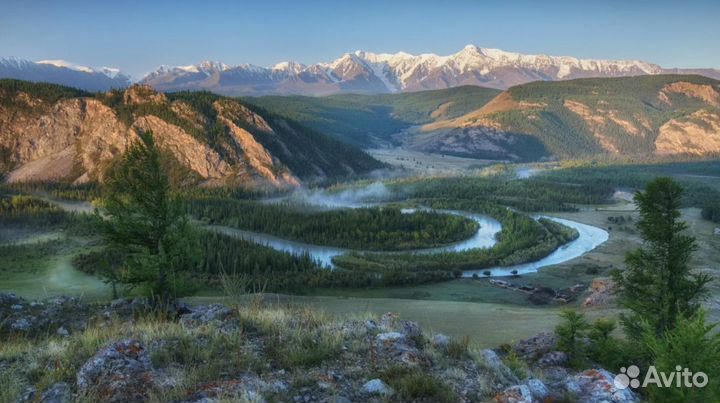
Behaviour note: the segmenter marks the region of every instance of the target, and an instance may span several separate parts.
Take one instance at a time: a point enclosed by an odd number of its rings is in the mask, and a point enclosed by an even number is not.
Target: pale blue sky
[[[589,58],[640,59],[669,67],[720,67],[720,1],[656,1],[642,0],[588,1],[473,1],[469,0],[405,1],[348,0],[278,1],[265,0],[245,1],[71,1],[0,0],[0,56],[14,56],[32,60],[63,59],[85,65],[118,67],[136,77],[155,69],[159,64],[184,65],[207,60],[218,60],[230,64],[249,63],[268,66],[287,59],[308,63],[333,60],[346,52],[361,49],[376,52],[395,52],[451,54],[468,44],[526,53],[541,53]]]

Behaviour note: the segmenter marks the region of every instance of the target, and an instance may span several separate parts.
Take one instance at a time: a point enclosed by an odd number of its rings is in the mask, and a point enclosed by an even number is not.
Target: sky
[[[267,66],[289,59],[307,64],[335,59],[345,53],[360,49],[373,52],[394,52],[452,54],[468,44],[530,54],[566,55],[583,58],[638,59],[670,67],[720,67],[720,1],[608,0],[543,1],[399,0],[218,1],[214,0],[171,1],[72,1],[0,0],[0,57],[10,56],[32,60],[63,59],[82,65],[117,67],[137,79],[161,65],[186,65],[214,59],[232,65],[246,63]]]

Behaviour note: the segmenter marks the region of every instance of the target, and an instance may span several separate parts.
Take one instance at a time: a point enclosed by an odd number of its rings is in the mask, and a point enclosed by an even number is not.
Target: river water
[[[543,267],[561,263],[578,257],[594,249],[608,239],[608,233],[603,229],[570,220],[547,216],[535,216],[536,219],[542,217],[578,230],[578,238],[562,246],[544,258],[533,262],[509,266],[478,269],[465,271],[462,277],[471,277],[475,274],[482,276],[496,277],[509,276],[515,274],[525,274],[537,271]],[[285,239],[270,235],[223,226],[207,226],[209,228],[222,233],[269,246],[277,250],[299,255],[306,254],[327,267],[333,268],[332,258],[350,252],[364,252],[355,250],[309,244]],[[445,246],[409,251],[413,253],[460,252],[471,249],[492,247],[496,242],[496,235],[501,229],[500,223],[489,216],[462,211],[446,210],[434,210],[438,212],[462,216],[473,220],[479,224],[479,229],[471,238]],[[368,207],[370,204],[352,202],[341,206],[333,203],[332,208],[344,207],[349,208]],[[416,209],[403,209],[405,213],[414,213]],[[371,252],[375,253],[397,253],[395,252]]]
[[[580,256],[596,248],[608,239],[608,233],[600,228],[561,218],[541,216],[578,230],[578,238],[562,246],[544,258],[533,262],[509,266],[486,268],[464,271],[463,277],[471,277],[475,274],[485,277],[488,271],[491,277],[511,276],[515,270],[519,274],[528,274],[546,266],[562,263]],[[309,244],[285,239],[272,235],[216,225],[210,225],[206,228],[225,234],[269,246],[277,250],[298,255],[306,254],[326,267],[333,268],[332,258],[350,252],[364,252],[341,248]],[[496,235],[501,229],[501,225],[497,220],[485,215],[453,210],[434,210],[441,213],[458,215],[471,219],[479,224],[479,230],[471,237],[462,241],[438,247],[409,251],[413,253],[460,252],[471,249],[492,247],[496,242]],[[50,200],[66,210],[81,212],[93,211],[90,203],[76,202],[61,202]],[[379,204],[345,201],[329,206],[333,208],[353,208],[375,206]],[[404,209],[403,212],[410,214],[415,212],[415,209]],[[319,203],[317,207],[329,207]],[[372,252],[376,253],[397,253],[395,252]]]

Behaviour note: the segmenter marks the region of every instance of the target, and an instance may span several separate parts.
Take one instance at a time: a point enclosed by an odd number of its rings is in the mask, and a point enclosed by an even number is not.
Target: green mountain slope
[[[551,155],[562,158],[599,154],[622,155],[704,155],[720,153],[720,81],[693,75],[659,75],[618,78],[598,78],[551,82],[535,82],[510,88],[477,110],[457,118],[427,125],[415,135],[433,138],[453,137],[455,141],[462,138],[472,143],[471,135],[483,131],[492,135],[498,134],[531,136],[539,140]],[[513,149],[509,141],[506,147]]]
[[[379,144],[392,142],[391,136],[411,126],[457,117],[480,108],[498,94],[499,90],[470,86],[464,86],[448,89],[407,93],[370,95],[346,94],[323,97],[291,96],[269,96],[254,98],[246,98],[248,102],[297,121],[307,126],[347,142],[363,147],[369,147]]]

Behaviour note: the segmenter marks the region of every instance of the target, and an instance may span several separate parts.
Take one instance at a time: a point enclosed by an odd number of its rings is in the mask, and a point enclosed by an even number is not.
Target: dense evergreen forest
[[[596,204],[608,201],[613,194],[614,188],[610,185],[591,183],[584,183],[578,184],[549,180],[539,177],[527,179],[513,179],[509,180],[495,177],[468,177],[399,180],[391,186],[395,189],[404,189],[412,197],[424,202],[449,200],[469,206],[471,211],[474,205],[485,205],[490,204],[507,206],[524,211],[571,211],[575,210],[574,204]]]
[[[490,215],[501,222],[502,228],[498,236],[498,243],[490,249],[474,249],[462,252],[446,252],[434,254],[374,254],[370,253],[344,255],[334,258],[333,262],[344,268],[357,271],[383,273],[426,272],[449,277],[460,274],[462,270],[480,269],[496,266],[506,266],[530,262],[546,256],[560,246],[578,237],[577,231],[546,219],[534,220],[528,216],[491,203],[479,204],[473,201],[456,201],[449,199],[430,201],[431,207],[463,210]]]
[[[397,208],[367,208],[314,211],[287,204],[276,205],[230,199],[210,198],[190,199],[186,204],[188,213],[206,223],[226,225],[231,227],[272,234],[281,237],[313,244],[340,247],[361,250],[394,251],[434,247],[462,240],[470,237],[477,231],[478,225],[472,220],[454,215],[423,211],[418,211],[412,214],[406,214]]]
[[[597,166],[587,164],[540,172],[534,180],[569,184],[586,189],[606,190],[618,188],[640,189],[658,176],[673,176],[678,178],[684,190],[682,198],[683,207],[694,207],[701,208],[703,218],[716,222],[720,222],[720,190],[703,182],[703,176],[717,177],[720,172],[720,161],[704,161],[702,162],[693,162],[662,164],[651,164],[633,165],[617,164]]]

